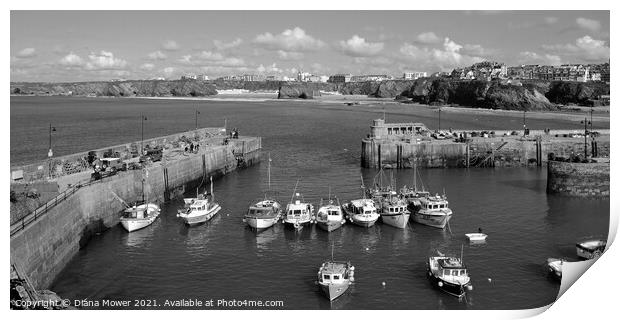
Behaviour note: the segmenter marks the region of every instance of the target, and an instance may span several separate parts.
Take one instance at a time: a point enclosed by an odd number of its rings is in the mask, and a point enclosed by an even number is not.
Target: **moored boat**
[[[313,222],[314,218],[314,206],[310,203],[305,202],[302,195],[296,192],[298,181],[297,181],[291,201],[289,203],[286,208],[286,211],[283,220],[286,226],[292,227],[297,230],[301,230],[304,226]]]
[[[319,210],[317,211],[316,222],[317,226],[322,229],[329,232],[333,231],[339,228],[346,223],[346,219],[345,218],[338,200],[336,198],[336,205],[333,200],[330,198],[324,206],[322,200]]]
[[[244,216],[243,221],[248,224],[251,228],[259,230],[260,229],[265,229],[271,227],[281,219],[282,209],[280,203],[276,200],[275,196],[269,195],[266,193],[264,197],[250,205],[248,211]],[[268,165],[268,182],[269,190],[271,190],[270,185],[271,159],[269,156]]]
[[[376,222],[380,216],[377,212],[374,202],[370,199],[356,199],[342,205],[342,208],[350,222],[359,226],[366,227],[372,227]]]
[[[550,274],[558,279],[562,279],[562,272],[563,264],[566,260],[555,258],[548,258],[546,263],[547,267],[548,270]]]
[[[577,243],[576,246],[577,255],[581,258],[585,260],[598,258],[604,252],[606,245],[606,240],[596,239],[591,239],[593,240],[588,240]]]
[[[333,247],[332,250],[332,259],[324,262],[321,266],[317,274],[318,280],[318,284],[321,290],[330,301],[332,301],[336,299],[346,292],[349,287],[354,281],[354,266],[349,262],[338,262],[333,260]]]
[[[388,225],[399,228],[406,228],[410,215],[406,202],[396,196],[395,191],[393,194],[380,200],[379,205],[379,213],[383,222]]]
[[[153,223],[159,215],[161,210],[160,210],[159,206],[153,203],[144,203],[142,204],[137,204],[124,210],[123,215],[120,219],[121,225],[129,232],[135,231],[146,227]]]
[[[474,243],[478,243],[485,242],[488,235],[480,232],[477,233],[468,233],[464,235],[469,239],[470,242]]]
[[[181,218],[186,224],[191,226],[209,221],[214,216],[221,210],[221,206],[214,201],[213,187],[212,176],[211,179],[211,195],[200,194],[195,198],[185,198],[184,201],[185,205],[183,209],[179,209],[177,216]]]
[[[428,275],[431,282],[434,286],[449,294],[460,298],[465,295],[468,290],[474,290],[466,267],[461,258],[441,256],[428,257]]]
[[[408,208],[411,213],[411,218],[414,222],[425,225],[438,228],[445,228],[452,216],[452,210],[448,207],[449,203],[445,194],[441,196],[437,194],[433,197],[429,192],[425,190],[422,183],[422,190],[418,190],[417,183],[417,167],[414,163],[414,180],[412,189],[405,186],[400,190],[400,197],[408,203]]]

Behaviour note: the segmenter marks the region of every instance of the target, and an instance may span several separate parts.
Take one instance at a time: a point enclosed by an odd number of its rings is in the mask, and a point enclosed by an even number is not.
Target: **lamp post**
[[[198,116],[200,113],[196,108],[195,113],[195,128],[197,131],[198,127]]]
[[[52,132],[55,132],[57,128],[53,127],[52,126],[50,122],[49,127],[49,140],[48,159],[48,177],[51,179],[52,174],[52,170],[51,159],[53,155],[52,144]]]
[[[439,107],[438,112],[438,132],[442,131],[441,130],[441,107]]]
[[[591,121],[588,121],[586,116],[583,121],[580,122],[584,124],[584,152],[586,160],[588,156],[587,145],[587,128],[590,123],[591,126]]]
[[[144,155],[143,143],[144,137],[144,121],[148,119],[142,114],[140,115],[141,121],[141,146],[140,151],[141,155]]]
[[[526,124],[525,122],[526,110],[524,110],[523,117],[523,134],[524,138],[526,134]]]

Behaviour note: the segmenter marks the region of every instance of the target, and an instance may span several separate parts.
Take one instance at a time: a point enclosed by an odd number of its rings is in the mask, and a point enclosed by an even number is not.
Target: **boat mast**
[[[270,191],[270,171],[271,161],[272,161],[270,157],[270,153],[269,152],[268,167],[268,188]]]
[[[212,176],[210,176],[210,183],[211,187],[210,185],[211,191],[211,201],[215,201],[214,200],[213,185]]]
[[[363,199],[366,199],[365,190],[364,182],[362,174],[360,174],[361,182],[361,186]]]
[[[332,242],[332,245],[331,258],[332,263],[334,261],[333,257],[334,247],[334,242]]]
[[[290,203],[293,203],[293,201],[296,191],[296,189],[298,185],[299,180],[298,178],[292,195]]]
[[[413,163],[414,169],[414,191],[417,192],[417,164],[414,160],[414,165]]]
[[[460,259],[462,265],[463,263],[463,245],[462,243],[461,250],[461,254]]]

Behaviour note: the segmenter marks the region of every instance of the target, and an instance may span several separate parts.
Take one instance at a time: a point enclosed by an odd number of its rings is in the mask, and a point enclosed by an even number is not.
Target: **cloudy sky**
[[[157,77],[176,78],[185,73],[206,74],[212,77],[230,74],[257,73],[292,76],[299,70],[320,75],[339,73],[401,75],[405,71],[447,71],[483,60],[501,61],[509,65],[529,64],[601,63],[609,60],[609,11],[300,11],[62,11],[12,11],[10,25],[11,81],[73,81],[106,80],[113,78],[142,79]]]

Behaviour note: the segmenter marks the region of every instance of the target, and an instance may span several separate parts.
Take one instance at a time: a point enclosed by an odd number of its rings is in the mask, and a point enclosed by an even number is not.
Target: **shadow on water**
[[[91,219],[87,225],[82,229],[81,235],[79,240],[79,244],[80,248],[84,248],[87,245],[91,238],[100,234],[108,229],[109,229],[104,223],[103,218],[97,219]]]

